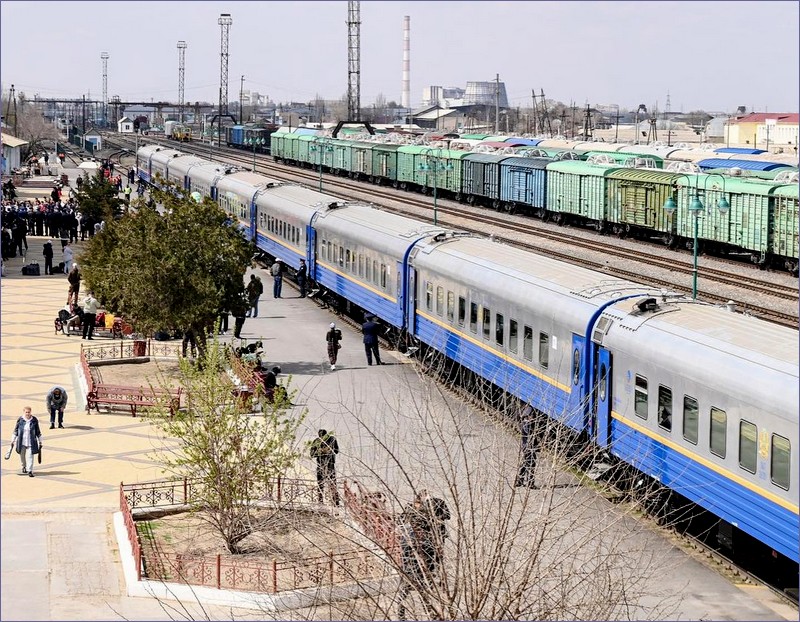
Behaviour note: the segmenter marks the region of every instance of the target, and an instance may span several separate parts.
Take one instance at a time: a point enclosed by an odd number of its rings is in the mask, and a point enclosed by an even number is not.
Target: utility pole
[[[228,74],[229,52],[229,40],[230,28],[232,24],[232,19],[231,15],[227,13],[222,13],[218,19],[218,23],[221,29],[220,64],[219,114],[218,119],[218,145],[221,145],[221,125],[223,116],[228,116]]]
[[[179,120],[182,125],[184,121],[184,95],[185,73],[185,52],[187,45],[185,41],[178,41],[177,46],[179,57],[178,84],[178,88]]]
[[[360,121],[360,4],[360,0],[348,0],[348,121]]]
[[[240,111],[240,124],[244,124],[243,117],[243,88],[245,77],[246,76],[242,75],[240,85],[239,102],[240,108],[239,113]]]
[[[537,131],[538,125],[537,121],[536,98],[535,91],[536,90],[532,89],[532,105],[533,127],[533,136],[537,135]]]
[[[588,141],[592,136],[591,110],[589,105],[587,101],[584,117],[584,121],[583,136],[584,140]]]
[[[82,97],[82,132],[85,136],[86,126],[86,98],[84,94]]]
[[[552,126],[551,122],[547,108],[544,91],[540,88],[540,95],[542,111],[542,130],[546,127],[548,132],[552,137]]]
[[[495,134],[499,134],[499,91],[500,93],[499,86],[499,74],[496,74],[495,102]]]
[[[17,133],[18,129],[17,114],[15,88],[14,84],[11,84],[10,90],[9,99],[7,103],[6,118],[8,118],[13,100],[14,118],[14,133],[15,137],[18,137]]]
[[[107,127],[108,123],[107,112],[108,97],[107,92],[107,77],[109,53],[107,52],[101,52],[102,68],[102,110],[103,126]]]
[[[574,101],[571,101],[571,138],[574,139],[575,137],[575,120],[576,106]]]

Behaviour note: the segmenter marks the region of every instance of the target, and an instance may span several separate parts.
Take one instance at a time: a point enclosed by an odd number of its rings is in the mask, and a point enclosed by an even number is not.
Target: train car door
[[[589,425],[588,414],[584,412],[586,401],[583,394],[584,380],[584,375],[588,370],[583,369],[585,338],[581,335],[573,334],[572,341],[572,351],[570,383],[570,390],[564,422],[578,430],[584,429]]]
[[[256,199],[259,193],[257,191],[250,202],[249,226],[250,238],[248,238],[254,242],[258,241],[257,240],[257,212]]]
[[[592,385],[595,389],[592,394],[593,414],[593,430],[598,446],[607,447],[610,442],[611,412],[612,396],[611,392],[612,376],[611,355],[609,351],[601,346],[595,348],[596,361],[594,366],[595,374]]]
[[[317,213],[315,213],[310,223],[306,226],[307,247],[306,251],[308,270],[308,279],[315,282],[317,281],[316,274],[316,260],[317,256],[316,241],[316,231],[313,225],[313,223],[317,216]]]

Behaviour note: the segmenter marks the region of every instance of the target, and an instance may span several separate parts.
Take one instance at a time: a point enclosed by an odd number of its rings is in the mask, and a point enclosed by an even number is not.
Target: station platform
[[[2,381],[0,445],[7,448],[14,424],[25,405],[31,405],[43,428],[43,463],[35,467],[36,478],[21,475],[18,455],[2,463],[0,482],[2,518],[2,594],[0,600],[0,620],[170,620],[175,616],[153,599],[127,597],[111,516],[118,507],[118,485],[164,477],[152,454],[163,440],[147,420],[122,414],[87,414],[76,371],[82,340],[54,333],[53,319],[66,300],[67,284],[65,275],[22,277],[22,257],[7,262],[7,276],[0,280]],[[336,465],[339,478],[369,482],[376,477],[390,484],[404,502],[410,502],[410,480],[437,496],[445,496],[437,462],[436,434],[455,421],[476,465],[458,464],[458,473],[478,472],[477,462],[492,462],[507,470],[507,479],[514,481],[519,440],[478,411],[439,391],[408,359],[394,352],[381,351],[385,366],[367,366],[360,334],[308,299],[301,299],[285,281],[281,300],[272,299],[272,280],[265,270],[257,270],[265,286],[258,318],[247,318],[241,337],[263,341],[266,361],[282,366],[281,380],[289,377],[298,394],[295,408],[309,410],[298,437],[310,441],[322,427],[334,432],[342,449]],[[567,499],[593,509],[598,525],[617,515],[610,529],[619,530],[618,538],[645,543],[664,571],[644,579],[653,598],[669,595],[671,606],[668,619],[795,620],[797,612],[782,605],[767,590],[734,584],[658,530],[632,516],[618,515],[619,509],[593,491],[574,485],[574,477],[562,472],[556,479],[564,485],[550,492],[534,491],[556,502]],[[44,397],[53,385],[63,385],[70,395],[63,429],[49,430]],[[193,619],[264,619],[265,612],[202,607],[195,603],[181,603]],[[331,371],[327,361],[325,337],[330,321],[336,321],[344,336],[336,371]],[[42,238],[29,237],[28,261],[41,258]],[[300,466],[312,474],[313,462],[304,455]],[[537,468],[547,470],[555,467],[544,457]],[[78,263],[83,244],[75,245]],[[290,612],[280,612],[275,618],[286,619]]]

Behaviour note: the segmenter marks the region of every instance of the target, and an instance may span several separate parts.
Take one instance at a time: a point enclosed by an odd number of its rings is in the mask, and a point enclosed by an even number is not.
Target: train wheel
[[[501,201],[495,198],[492,202],[492,207],[495,211],[499,211],[502,205],[501,206]]]
[[[798,276],[798,262],[792,261],[787,260],[784,265],[785,269],[794,276]]]
[[[399,187],[399,183],[395,180],[396,181],[392,181],[392,186],[395,190],[396,189]]]
[[[454,198],[457,202],[462,203],[463,203],[464,199],[463,195],[459,192],[455,194]]]
[[[468,205],[473,205],[475,202],[475,196],[473,195],[468,195],[467,197],[467,201]]]
[[[664,239],[664,244],[669,248],[674,250],[678,244],[678,237],[673,234],[667,234]]]
[[[602,234],[605,233],[607,223],[604,221],[598,221],[595,225],[595,229],[598,233]]]

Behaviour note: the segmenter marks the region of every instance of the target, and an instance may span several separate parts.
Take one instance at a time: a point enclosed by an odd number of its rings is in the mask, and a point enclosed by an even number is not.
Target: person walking
[[[318,499],[321,504],[324,498],[324,489],[326,485],[330,487],[332,499],[336,506],[340,506],[340,500],[336,482],[335,463],[336,456],[339,452],[338,442],[333,434],[324,429],[318,429],[318,437],[310,444],[310,456],[316,460],[316,474],[318,490]]]
[[[515,482],[515,487],[527,487],[533,489],[537,488],[534,482],[537,455],[536,453],[538,441],[535,431],[535,418],[532,407],[529,403],[522,412],[520,425],[521,437],[521,456],[519,469]]]
[[[127,179],[128,177],[128,184],[131,185],[134,183],[135,175],[133,168],[130,168],[128,172]]]
[[[197,352],[197,344],[195,330],[191,327],[190,327],[184,331],[182,342],[182,355],[185,359],[190,345],[191,358],[196,358]]]
[[[82,339],[93,340],[93,336],[96,320],[96,316],[99,305],[99,301],[93,296],[93,292],[89,291],[87,296],[83,301],[83,309],[84,313],[83,322]]]
[[[44,275],[53,275],[53,259],[54,253],[53,249],[52,240],[47,240],[43,246],[43,255],[45,264],[44,269]]]
[[[59,386],[54,386],[46,396],[46,407],[50,415],[50,429],[54,429],[56,421],[56,413],[58,413],[58,427],[63,428],[63,422],[64,410],[68,401],[68,396],[66,390]]]
[[[124,192],[124,199],[126,203],[126,204],[130,204],[132,189],[130,185],[129,185],[124,188],[123,194]],[[121,186],[121,182],[120,180],[120,184]]]
[[[29,477],[34,477],[33,467],[34,461],[33,456],[41,452],[42,444],[41,433],[38,419],[32,415],[32,411],[30,405],[23,408],[23,416],[19,417],[16,423],[10,447],[6,457],[8,459],[13,448],[20,456],[23,474],[27,473]]]
[[[418,592],[431,619],[436,619],[435,612],[432,608],[428,594],[428,587],[432,578],[430,570],[432,563],[432,545],[434,528],[424,499],[425,493],[421,492],[416,494],[411,505],[407,506],[400,515],[399,540],[401,551],[401,582],[399,595],[398,620],[406,620],[406,599],[413,589]]]
[[[271,268],[271,274],[274,280],[273,291],[273,297],[277,299],[277,298],[281,298],[282,280],[282,276],[283,268],[282,263],[280,259],[276,259]]]
[[[81,276],[78,264],[74,262],[67,276],[69,286],[68,293],[67,306],[73,303],[77,305],[79,296]]]
[[[362,325],[363,341],[368,365],[372,366],[372,359],[374,355],[376,365],[382,365],[379,352],[378,336],[379,326],[375,321],[375,316],[371,315],[366,315],[366,322]]]
[[[260,278],[254,274],[250,274],[250,280],[246,288],[249,307],[247,313],[247,317],[258,317],[258,304],[260,297],[263,292],[263,284]]]
[[[297,281],[300,291],[300,298],[306,298],[307,268],[305,260],[301,259],[300,261],[300,265],[297,271]]]
[[[64,270],[68,275],[71,269],[74,257],[74,252],[68,241],[62,247],[64,266]]]
[[[340,342],[342,339],[342,331],[336,328],[336,324],[332,322],[329,327],[329,330],[326,335],[327,351],[330,364],[330,368],[332,371],[336,369],[336,364],[338,356],[338,351],[341,347]]]

